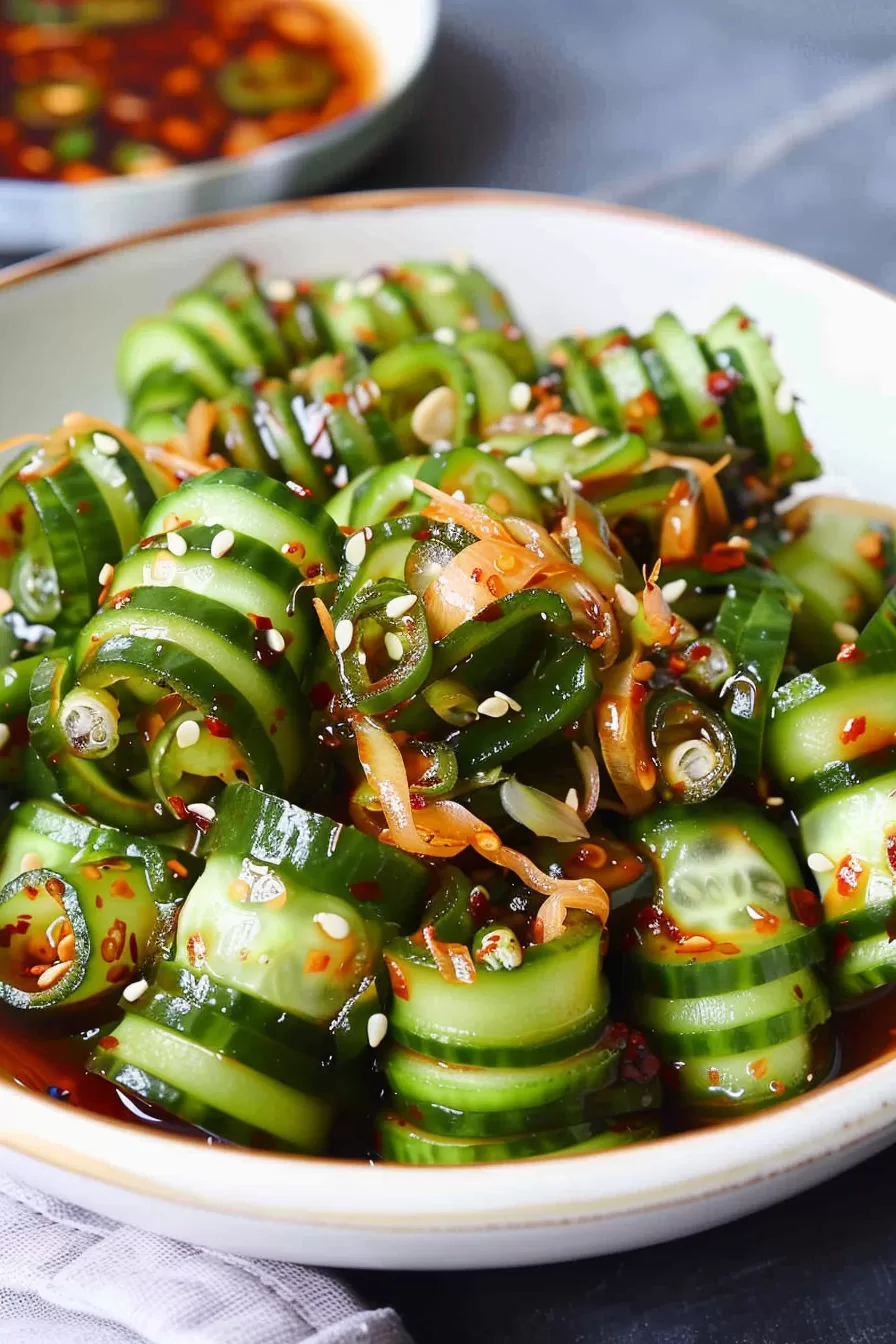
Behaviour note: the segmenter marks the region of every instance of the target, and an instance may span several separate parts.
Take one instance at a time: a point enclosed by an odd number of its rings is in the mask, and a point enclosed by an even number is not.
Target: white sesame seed
[[[377,402],[382,398],[382,391],[379,385],[372,379],[368,378],[366,381],[367,389],[372,401]]]
[[[341,941],[349,937],[351,930],[349,922],[339,913],[323,911],[316,913],[313,917],[313,921],[323,931],[326,936],[335,941]]]
[[[336,302],[341,304],[349,302],[354,296],[355,291],[353,283],[347,279],[340,279],[335,285],[333,291],[333,297]]]
[[[751,542],[746,538],[737,534],[735,534],[728,538],[727,545],[730,548],[747,551],[751,548]]]
[[[494,692],[495,697],[500,700],[505,701],[512,711],[520,712],[522,707],[520,703],[512,697],[502,691],[499,690]]]
[[[101,586],[104,587],[111,583],[114,576],[114,568],[108,561],[101,569],[98,576],[98,580]]]
[[[787,380],[782,378],[775,391],[774,396],[775,408],[782,415],[786,415],[793,411],[795,399],[793,389]]]
[[[388,1030],[388,1019],[384,1013],[375,1013],[370,1016],[367,1023],[367,1036],[371,1048],[376,1049],[384,1040]]]
[[[187,811],[199,818],[210,822],[214,821],[216,817],[215,809],[211,805],[202,803],[195,803],[187,806]]]
[[[438,274],[429,277],[427,281],[427,288],[431,293],[438,294],[445,294],[451,292],[456,286],[456,280],[452,275]]]
[[[359,651],[357,656],[358,662],[361,666],[366,666],[367,662],[367,655],[364,650]]]
[[[766,806],[775,807],[783,806],[785,801],[783,797],[779,796],[769,796],[766,800]]]
[[[577,811],[579,806],[579,800],[577,792],[575,788],[571,787],[568,791],[565,800],[566,806],[570,807],[573,811]]]
[[[808,867],[815,873],[823,873],[833,870],[835,864],[825,855],[817,851],[809,854],[807,858]]]
[[[265,631],[267,645],[273,652],[282,653],[286,647],[286,640],[282,633],[276,628],[272,628]]]
[[[508,397],[509,403],[513,410],[519,412],[525,412],[530,404],[531,398],[531,385],[525,382],[519,381],[511,386]]]
[[[126,986],[122,992],[122,997],[129,1002],[135,1002],[140,999],[149,987],[147,980],[145,978],[141,978]]]
[[[442,344],[451,345],[455,343],[457,338],[455,330],[448,327],[437,327],[432,334],[434,340]]]
[[[453,447],[452,441],[447,438],[438,438],[432,442],[429,446],[432,454],[437,456],[450,451]]]
[[[344,556],[346,563],[354,567],[359,567],[364,560],[367,544],[363,530],[354,533],[347,541],[344,548]]]
[[[280,546],[281,554],[285,555],[289,555],[293,553],[292,548],[292,543],[285,542]]]
[[[97,451],[106,456],[114,456],[118,454],[120,446],[118,441],[111,435],[101,431],[96,431],[93,435],[93,444]]]
[[[531,459],[520,455],[505,458],[505,465],[523,481],[531,482],[537,479],[538,473],[537,465]]]
[[[341,653],[346,651],[351,644],[354,634],[354,627],[352,621],[345,617],[336,623],[334,634],[335,640],[336,650]]]
[[[210,553],[215,558],[220,558],[227,554],[233,546],[235,541],[235,537],[233,531],[229,529],[223,529],[213,537],[210,547]]]
[[[614,590],[617,603],[624,612],[631,617],[637,615],[639,608],[638,599],[623,584],[617,583]]]
[[[169,532],[166,537],[166,544],[167,548],[172,555],[179,556],[185,555],[188,549],[186,539],[178,532]]]
[[[386,651],[389,657],[394,661],[400,661],[404,655],[404,648],[401,639],[396,633],[390,631],[386,633],[384,641]]]
[[[267,954],[263,953],[258,956],[258,964],[261,966],[266,966],[270,964],[272,958]]]
[[[0,588],[0,615],[4,615],[11,611],[15,605],[12,597],[8,590],[4,588]]]
[[[684,578],[680,578],[671,581],[663,585],[661,589],[662,595],[666,602],[670,604],[675,602],[683,595],[686,590],[689,582]]]
[[[199,741],[200,735],[200,727],[197,721],[190,719],[183,722],[179,725],[176,734],[177,745],[183,748],[188,748],[193,746]]]
[[[572,437],[572,445],[576,447],[581,447],[586,446],[602,435],[602,429],[598,426],[592,426],[579,432]]]
[[[335,488],[340,489],[348,483],[349,476],[345,464],[340,464],[333,477],[333,484]]]
[[[374,271],[365,275],[358,280],[356,284],[356,291],[361,297],[368,298],[372,297],[384,285],[384,277],[378,272]]]
[[[509,703],[506,699],[496,696],[491,696],[482,701],[477,707],[477,712],[481,715],[492,718],[498,718],[504,716],[508,711],[510,707]]]
[[[265,283],[264,288],[265,297],[273,303],[288,303],[295,297],[296,291],[294,283],[286,278],[272,278]]]
[[[413,594],[409,594],[396,597],[387,602],[385,609],[385,615],[390,619],[396,619],[408,613],[417,603],[417,596]]]
[[[11,731],[8,725],[4,723],[0,723],[0,750],[3,750],[9,742],[11,737]]]
[[[843,643],[850,643],[854,642],[858,639],[859,633],[856,627],[850,623],[839,621],[835,621],[832,626],[832,631],[836,638]]]
[[[462,503],[466,503],[466,497],[463,491],[459,488],[452,492],[452,497]]]

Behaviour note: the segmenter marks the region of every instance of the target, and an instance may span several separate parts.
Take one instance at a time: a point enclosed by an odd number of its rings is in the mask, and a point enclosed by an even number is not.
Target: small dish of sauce
[[[84,184],[113,176],[155,176],[181,164],[250,153],[278,140],[311,131],[362,108],[376,93],[376,69],[370,42],[349,15],[309,0],[0,0],[0,177]]]

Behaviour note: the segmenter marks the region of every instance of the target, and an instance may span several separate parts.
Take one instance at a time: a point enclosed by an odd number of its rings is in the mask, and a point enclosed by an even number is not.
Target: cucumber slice
[[[282,335],[270,309],[258,287],[251,268],[241,257],[230,257],[217,265],[202,281],[200,287],[239,313],[246,326],[252,333],[262,352],[266,371],[274,373],[286,372],[290,364],[289,352]]]
[[[694,427],[694,434],[697,442],[711,442],[724,439],[726,430],[723,416],[718,404],[708,391],[708,380],[711,369],[699,344],[672,313],[664,313],[655,321],[651,335],[654,346],[664,360],[678,388]]]
[[[218,297],[201,289],[178,295],[169,310],[173,317],[207,340],[231,367],[248,373],[260,373],[264,362],[263,348],[237,312]]]
[[[799,1095],[825,1081],[830,1072],[833,1036],[827,1026],[812,1033],[799,1035],[771,1047],[728,1055],[699,1057],[677,1062],[675,1092],[677,1103],[696,1120],[719,1121],[772,1105]]]
[[[620,421],[626,431],[638,434],[649,444],[658,443],[667,436],[658,398],[651,384],[640,352],[625,328],[618,327],[585,341],[582,348],[587,358],[598,364],[611,390],[617,406]]]
[[[268,380],[260,389],[255,401],[254,418],[259,437],[269,458],[278,462],[283,476],[304,486],[318,502],[326,500],[333,491],[323,462],[314,455],[312,447],[306,442],[295,408],[304,409],[302,401],[287,384],[276,380]]]
[[[603,1126],[600,1122],[580,1124],[554,1130],[498,1139],[445,1136],[428,1133],[391,1112],[377,1116],[376,1133],[380,1153],[385,1161],[416,1165],[456,1165],[474,1162],[494,1162],[529,1159],[569,1150],[583,1151],[609,1148],[655,1134],[658,1126],[622,1119]]]
[[[692,444],[697,437],[696,425],[689,411],[678,385],[666,360],[655,344],[652,334],[637,339],[635,344],[640,353],[651,386],[659,402],[667,437],[677,443]]]
[[[117,377],[120,388],[126,397],[130,397],[150,374],[159,369],[169,369],[187,374],[201,390],[202,394],[213,398],[223,396],[230,386],[232,368],[206,339],[176,319],[162,316],[140,319],[129,328],[119,346],[117,357]]]
[[[554,343],[549,354],[550,363],[561,370],[566,390],[573,409],[593,423],[618,434],[624,427],[620,417],[615,399],[598,361],[590,360],[577,341],[571,337],[565,337]]]

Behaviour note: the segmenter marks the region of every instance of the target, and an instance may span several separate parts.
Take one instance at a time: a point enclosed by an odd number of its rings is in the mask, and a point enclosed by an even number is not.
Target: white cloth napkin
[[[392,1310],[368,1310],[340,1281],[319,1270],[198,1249],[168,1238],[127,1227],[22,1186],[0,1175],[0,1344],[198,1344],[412,1344]]]

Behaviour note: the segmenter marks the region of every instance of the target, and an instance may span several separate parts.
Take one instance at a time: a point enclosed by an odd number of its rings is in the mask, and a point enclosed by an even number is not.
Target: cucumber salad
[[[38,1055],[70,1048],[87,1095],[117,1095],[142,1115],[240,1145],[422,1164],[479,1162],[608,1149],[778,1105],[823,1083],[837,1071],[840,1013],[896,982],[896,608],[892,513],[793,486],[820,474],[792,392],[760,327],[736,306],[699,335],[665,312],[646,333],[619,327],[533,345],[495,281],[466,260],[411,262],[322,281],[269,278],[235,256],[122,335],[117,366],[127,428],[74,411],[57,428],[16,439],[0,480],[0,772],[8,806],[0,847],[0,1028]],[[78,1102],[76,1084],[47,1090]]]

